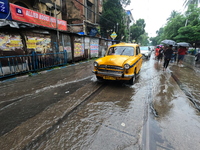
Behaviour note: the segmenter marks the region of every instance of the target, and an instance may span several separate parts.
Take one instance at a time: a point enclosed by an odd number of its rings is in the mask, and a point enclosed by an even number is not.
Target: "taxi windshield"
[[[133,56],[134,54],[134,47],[126,46],[115,46],[117,47],[113,47],[109,48],[107,55],[122,55]]]

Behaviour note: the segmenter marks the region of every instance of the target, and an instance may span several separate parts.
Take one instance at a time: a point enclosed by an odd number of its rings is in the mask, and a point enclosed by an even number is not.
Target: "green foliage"
[[[177,13],[177,15],[173,18],[168,21],[167,26],[164,27],[164,31],[162,37],[161,35],[162,40],[166,39],[170,39],[174,40],[174,37],[177,36],[178,32],[178,29],[184,26],[185,24],[185,19],[186,21],[185,17]]]
[[[141,43],[139,44],[145,46],[149,45],[149,41],[148,38],[149,38],[147,33],[145,33],[141,35],[140,36],[138,39],[138,43]]]
[[[197,43],[198,40],[200,40],[200,8],[197,7],[197,5],[189,5],[187,11],[186,10],[185,14],[181,14],[173,10],[170,16],[167,20],[167,23],[164,28],[160,28],[157,32],[157,36],[153,38],[150,38],[150,41],[151,39],[153,45],[159,45],[162,40],[167,39],[175,40],[177,42],[187,42],[193,44],[193,43]]]
[[[103,5],[103,10],[101,18],[100,17],[101,35],[104,37],[108,37],[114,30],[115,28],[117,35],[116,41],[117,40],[121,40],[122,36],[126,35],[125,34],[125,29],[126,27],[124,23],[124,19],[126,15],[123,9],[122,4],[128,5],[126,4],[130,3],[130,0],[107,0]]]
[[[136,24],[134,24],[130,27],[130,31],[131,41],[134,40],[137,42],[138,42],[139,37],[145,33],[145,27],[146,25],[144,19],[140,19],[136,21]]]
[[[150,40],[151,41],[151,45],[157,45],[161,43],[157,41],[159,41],[159,37],[157,36],[155,37],[150,37],[149,41]]]
[[[199,21],[200,15],[200,8],[196,7],[196,5],[189,5],[188,9],[185,13],[185,14],[187,21],[187,25],[189,25],[196,26],[194,25],[200,24],[200,19]]]
[[[189,25],[185,27],[181,27],[178,31],[179,34],[174,38],[179,42],[182,41],[186,41],[190,43],[194,43],[198,41],[200,38],[200,25],[192,26],[193,25]]]
[[[121,0],[121,3],[123,6],[124,9],[127,5],[130,5],[131,0]]]
[[[170,17],[166,20],[169,21],[170,21],[177,16],[181,14],[180,13],[174,10],[173,10],[170,15]]]
[[[184,5],[186,7],[192,4],[196,5],[197,7],[199,3],[199,0],[185,0]]]

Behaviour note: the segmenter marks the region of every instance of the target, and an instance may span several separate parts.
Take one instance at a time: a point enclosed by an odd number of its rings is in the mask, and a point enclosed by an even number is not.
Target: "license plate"
[[[104,75],[103,79],[110,80],[116,80],[116,78],[115,77],[105,76]]]

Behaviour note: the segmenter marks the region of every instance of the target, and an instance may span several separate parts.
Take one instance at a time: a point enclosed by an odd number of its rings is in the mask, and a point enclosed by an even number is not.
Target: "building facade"
[[[100,15],[102,12],[102,0],[69,0],[67,1],[63,1],[63,4],[66,8],[66,12],[68,12],[64,15],[63,16],[64,19],[65,17],[68,23],[69,30],[68,31],[77,33],[83,35],[98,36],[99,23]]]

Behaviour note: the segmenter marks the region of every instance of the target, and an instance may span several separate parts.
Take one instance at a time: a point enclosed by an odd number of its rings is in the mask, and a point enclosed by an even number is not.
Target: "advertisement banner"
[[[30,50],[36,50],[34,51],[39,52],[43,54],[45,53],[49,53],[51,50],[51,41],[50,36],[43,37],[31,36],[27,36],[26,45],[27,43],[27,49]]]
[[[12,50],[21,49],[23,48],[23,46],[20,35],[5,35],[4,33],[0,33],[0,50],[4,51],[8,51]]]
[[[74,43],[74,57],[78,57],[82,56],[82,47],[81,43]]]
[[[56,18],[40,13],[37,12],[20,6],[16,5],[10,3],[10,7],[11,15],[13,20],[20,21],[37,25],[48,27],[56,29],[56,25],[59,30],[63,30],[66,31],[67,29],[67,25],[66,21],[58,19],[56,22]]]

